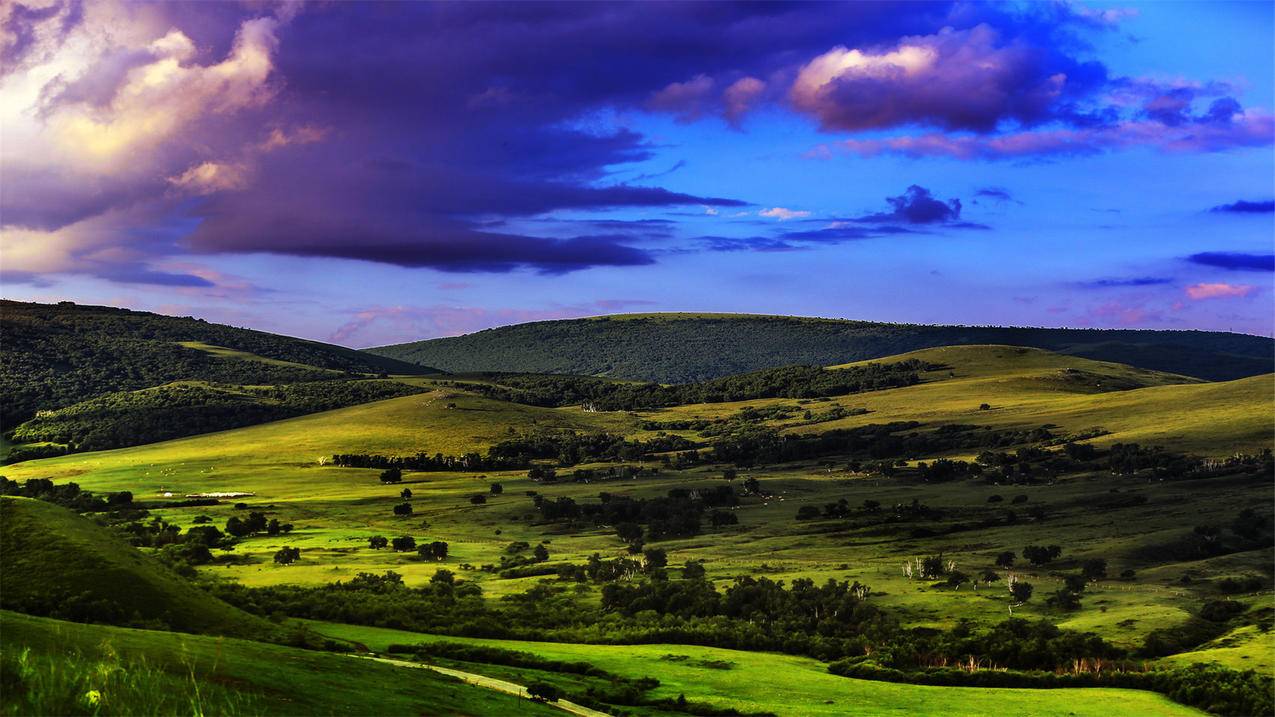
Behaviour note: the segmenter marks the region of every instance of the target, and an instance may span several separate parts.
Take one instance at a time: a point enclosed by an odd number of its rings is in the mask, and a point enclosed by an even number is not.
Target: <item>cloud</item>
[[[952,199],[945,202],[934,198],[930,190],[918,185],[910,185],[903,194],[896,197],[887,197],[886,201],[891,207],[891,211],[865,215],[852,220],[867,223],[895,223],[907,225],[949,225],[964,228],[986,228],[981,225],[960,221],[961,217],[962,205],[959,199]]]
[[[1102,289],[1106,288],[1139,287],[1156,286],[1170,284],[1173,280],[1167,277],[1144,276],[1123,278],[1100,279],[1082,283],[1081,286],[1088,288]]]
[[[1188,261],[1197,264],[1234,271],[1275,271],[1275,255],[1269,254],[1253,254],[1233,252],[1205,252],[1189,255]]]
[[[723,113],[728,122],[735,124],[760,101],[763,94],[767,89],[767,83],[755,77],[743,77],[733,83],[725,89],[722,95]]]
[[[984,187],[977,190],[974,195],[977,198],[981,197],[992,200],[996,202],[1010,202],[1021,203],[1014,199],[1009,190],[1001,187]]]
[[[189,194],[201,195],[212,194],[217,192],[244,189],[248,183],[248,172],[245,166],[241,164],[206,161],[189,168],[178,176],[169,178],[169,183]]]
[[[859,131],[913,125],[991,133],[1007,121],[1028,127],[1054,118],[1066,98],[1106,79],[1101,65],[1080,65],[1020,39],[1005,39],[997,29],[982,23],[965,31],[947,28],[933,35],[905,37],[893,48],[882,52],[836,47],[806,63],[798,73],[789,94],[793,106],[814,116],[825,130]]]
[[[1261,214],[1275,212],[1275,201],[1252,201],[1240,200],[1233,203],[1215,206],[1209,212],[1218,213]]]
[[[653,94],[648,104],[649,109],[675,114],[679,121],[688,122],[698,119],[709,111],[715,81],[706,75],[701,74],[684,82],[673,82]]]
[[[811,212],[808,211],[794,210],[782,207],[772,207],[774,208],[765,209],[758,212],[759,216],[777,219],[781,221],[785,221],[796,218],[802,218],[810,216]]]
[[[7,145],[0,166],[7,182],[0,204],[4,242],[24,244],[22,255],[6,255],[6,269],[118,276],[107,255],[129,268],[187,253],[259,252],[360,259],[461,271],[507,271],[522,267],[555,273],[597,266],[639,266],[653,261],[648,253],[598,231],[555,237],[489,231],[488,225],[557,211],[688,205],[709,207],[746,206],[742,201],[608,181],[617,167],[654,156],[646,138],[619,125],[579,121],[605,107],[634,107],[698,58],[734,64],[757,48],[762,28],[747,29],[730,46],[688,29],[681,50],[652,52],[629,73],[615,74],[591,61],[603,50],[637,58],[661,26],[668,40],[698,17],[722,29],[788,9],[670,8],[663,18],[631,9],[450,7],[400,5],[382,14],[357,5],[276,6],[247,4],[144,4],[99,0],[77,17],[72,2],[38,14],[8,3],[4,53],[25,63],[0,77],[0,115]],[[743,73],[725,86],[741,110],[754,96]],[[483,43],[441,41],[482,32]],[[165,227],[162,242],[150,238],[156,225]],[[332,37],[342,37],[341,53],[332,53]],[[804,26],[817,30],[815,13]]]
[[[833,149],[840,149],[862,156],[893,154],[916,158],[931,157],[996,160],[1059,156],[1084,156],[1141,146],[1150,147],[1167,153],[1218,152],[1248,147],[1269,146],[1275,138],[1275,119],[1269,114],[1254,111],[1246,113],[1228,123],[1172,127],[1153,121],[1131,121],[1103,127],[1043,129],[1038,131],[1011,132],[992,136],[942,134],[936,133],[861,140],[853,139],[845,140],[832,147],[817,148],[816,154],[830,154]]]
[[[1225,298],[1239,298],[1248,296],[1255,291],[1256,287],[1251,285],[1220,283],[1199,283],[1186,287],[1185,292],[1189,298],[1196,301]]]

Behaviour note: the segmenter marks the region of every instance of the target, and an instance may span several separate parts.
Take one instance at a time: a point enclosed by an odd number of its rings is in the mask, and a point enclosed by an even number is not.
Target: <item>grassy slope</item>
[[[1204,383],[1185,377],[1028,349],[999,346],[973,346],[922,350],[886,360],[917,358],[948,367],[925,375],[920,385],[835,398],[833,402],[852,408],[867,408],[870,413],[793,430],[816,431],[909,419],[929,424],[953,423],[1026,428],[1052,424],[1069,433],[1100,427],[1112,433],[1095,441],[1100,445],[1118,441],[1152,444],[1209,455],[1227,455],[1237,450],[1259,451],[1275,440],[1269,409],[1275,399],[1275,375],[1257,376],[1228,382]],[[676,407],[651,414],[660,419],[721,416],[747,405],[760,406],[793,401],[776,399],[746,402]],[[990,403],[991,410],[979,411],[981,403]]]
[[[633,678],[656,675],[662,684],[651,695],[672,698],[684,693],[688,700],[748,711],[769,711],[781,715],[986,715],[996,713],[1018,715],[1094,715],[1193,715],[1202,714],[1151,692],[1109,689],[1028,690],[932,687],[847,679],[828,674],[824,664],[810,658],[682,645],[639,645],[611,646],[438,637],[387,629],[316,623],[314,628],[324,635],[363,643],[374,650],[384,650],[389,643],[412,644],[436,640],[485,645],[530,652],[552,659],[588,662],[604,669]],[[700,665],[708,660],[729,663],[729,669],[704,668]],[[686,660],[669,660],[666,656],[686,656]]]
[[[232,635],[260,635],[274,631],[270,624],[213,598],[98,525],[57,505],[24,498],[4,497],[0,499],[0,551],[3,555],[3,604],[8,608],[29,601],[44,601],[55,595],[89,595],[117,606],[143,620],[161,619],[175,630]]]
[[[1043,348],[1086,357],[1115,361],[1211,379],[1229,379],[1272,371],[1272,341],[1267,338],[1217,332],[1008,328],[910,325],[793,317],[708,314],[647,314],[530,323],[487,330],[464,336],[429,340],[370,349],[373,353],[459,372],[504,371],[598,375],[680,383],[795,363],[823,365],[888,356],[929,347],[974,344],[1005,344]]]
[[[399,715],[441,715],[562,714],[554,709],[479,688],[424,670],[411,670],[338,655],[247,641],[70,623],[0,611],[0,629],[4,634],[4,652],[25,650],[56,659],[71,653],[125,667],[139,663],[168,674],[152,680],[154,690],[193,694],[199,684],[204,694],[230,692],[239,697],[245,714]],[[108,714],[148,714],[157,707],[145,702],[106,710]],[[103,690],[104,703],[110,706],[113,694],[89,674],[80,686]],[[8,702],[16,697],[8,689],[0,699],[0,713],[11,713]],[[208,714],[222,714],[224,709],[204,703]]]

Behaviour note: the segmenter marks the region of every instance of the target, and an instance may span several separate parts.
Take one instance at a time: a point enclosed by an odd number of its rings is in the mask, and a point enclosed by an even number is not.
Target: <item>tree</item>
[[[684,566],[682,570],[683,579],[695,581],[701,580],[705,577],[706,572],[701,561],[688,561]]]
[[[1014,601],[1018,604],[1026,603],[1031,597],[1034,591],[1032,584],[1022,581],[1014,581],[1009,588]]]
[[[388,539],[383,536],[372,536],[369,540],[369,548],[378,550],[387,547],[388,543]]]
[[[881,508],[881,504],[879,501],[870,499],[865,499],[863,503],[863,508],[865,512],[872,513],[878,512]]]
[[[487,503],[487,497],[482,494],[477,494],[470,497],[471,504],[477,505],[481,505]]]
[[[489,489],[490,493],[494,495],[498,495],[503,493],[503,485],[499,482],[490,484]]]
[[[754,477],[749,476],[744,482],[743,486],[745,495],[761,495],[762,493],[759,481]]]
[[[798,509],[796,516],[796,519],[800,521],[817,519],[820,515],[819,509],[815,506],[803,506]]]
[[[1078,610],[1081,606],[1081,597],[1079,592],[1066,588],[1060,588],[1049,596],[1045,601],[1049,605],[1064,610],[1071,611]]]
[[[271,518],[268,523],[266,529],[267,534],[271,536],[277,536],[281,531],[281,525],[277,518]]]
[[[446,569],[438,569],[430,579],[430,584],[436,586],[444,586],[449,589],[456,584],[455,574],[451,571]]]
[[[723,470],[723,479],[727,481],[731,481],[735,480],[738,476],[737,470],[733,468]]]
[[[987,411],[991,409],[991,408],[990,404],[986,403],[982,403],[979,407],[980,412],[981,411]]]
[[[556,686],[542,682],[533,682],[527,686],[527,691],[532,700],[540,702],[557,702],[561,696],[561,691]]]
[[[999,567],[1008,569],[1014,565],[1015,559],[1015,553],[1011,551],[1003,551],[996,556],[995,564]]]
[[[720,527],[738,524],[738,518],[732,511],[715,510],[709,516],[710,522],[713,527]]]
[[[1081,568],[1084,578],[1091,581],[1107,578],[1107,561],[1104,559],[1097,558],[1084,561]]]
[[[533,552],[533,556],[536,561],[541,562],[547,561],[549,558],[549,552],[543,543],[535,546]]]
[[[413,508],[411,504],[405,502],[400,504],[395,505],[393,509],[395,515],[402,516],[409,516],[413,514]]]
[[[1056,559],[1061,555],[1062,551],[1061,547],[1056,545],[1046,546],[1031,545],[1024,548],[1021,555],[1034,565],[1032,566],[1039,566],[1044,565]]]
[[[400,469],[396,467],[384,470],[379,474],[380,482],[384,484],[400,483],[402,479],[402,474]]]
[[[410,500],[413,496],[412,491],[408,488],[404,488],[400,493],[400,497],[404,500]]]
[[[300,558],[300,549],[298,548],[285,546],[276,552],[273,557],[275,563],[282,565],[288,565]]]
[[[634,523],[625,522],[617,524],[615,528],[618,537],[624,542],[630,544],[634,544],[642,541],[643,534],[643,530],[641,526]]]
[[[236,516],[233,516],[227,520],[225,531],[226,533],[237,538],[245,537],[253,533],[248,526],[243,520]]]
[[[434,561],[441,561],[447,558],[449,547],[448,543],[441,541],[434,541],[426,544],[423,544],[417,549],[419,556],[423,559]]]
[[[644,550],[644,566],[646,571],[650,572],[667,566],[667,554],[665,550],[660,548],[653,548]]]
[[[224,534],[218,529],[213,526],[207,525],[200,525],[188,529],[182,539],[184,543],[191,544],[197,543],[210,547],[215,547],[220,546],[224,538]]]
[[[399,552],[408,552],[416,549],[416,542],[413,536],[401,536],[401,537],[392,538],[391,545],[394,551]]]

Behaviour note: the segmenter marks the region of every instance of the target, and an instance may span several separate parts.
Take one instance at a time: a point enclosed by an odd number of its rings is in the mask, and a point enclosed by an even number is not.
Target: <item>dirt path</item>
[[[378,661],[398,666],[430,670],[459,679],[466,683],[525,698],[530,698],[525,687],[517,684],[473,673],[431,665],[408,661],[377,657],[355,656],[360,658]],[[555,702],[546,702],[547,705],[552,706],[581,717],[609,717],[606,713],[591,709],[566,700],[559,700]]]

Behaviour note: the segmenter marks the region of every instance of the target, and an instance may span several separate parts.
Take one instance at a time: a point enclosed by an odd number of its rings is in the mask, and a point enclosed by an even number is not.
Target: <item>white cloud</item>
[[[774,207],[772,208],[763,210],[758,212],[759,216],[778,219],[781,221],[797,218],[802,218],[810,216],[811,212],[807,211],[792,210],[784,207]]]

